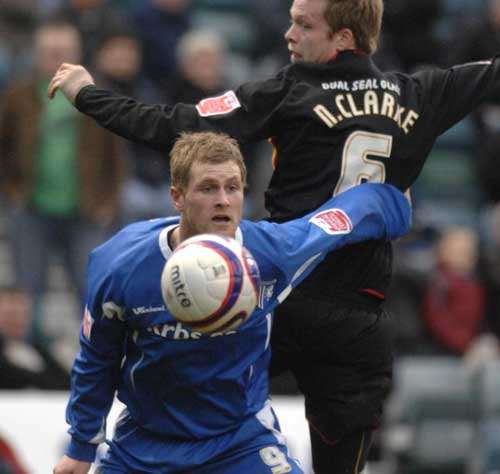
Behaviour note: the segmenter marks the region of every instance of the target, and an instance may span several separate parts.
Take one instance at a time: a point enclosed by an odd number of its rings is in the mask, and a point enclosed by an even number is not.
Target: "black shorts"
[[[295,376],[299,389],[305,395],[306,415],[310,426],[314,461],[317,472],[322,472],[317,466],[320,461],[321,444],[332,447],[341,445],[343,440],[354,440],[356,446],[364,444],[367,452],[370,432],[379,425],[384,402],[391,388],[392,374],[392,325],[390,319],[380,306],[379,302],[368,296],[361,295],[351,299],[340,298],[329,301],[311,298],[298,287],[276,311],[271,342],[272,348],[271,377],[290,369]]]

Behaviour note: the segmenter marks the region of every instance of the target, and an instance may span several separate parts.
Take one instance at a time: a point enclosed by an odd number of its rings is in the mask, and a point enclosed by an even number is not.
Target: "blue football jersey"
[[[72,372],[72,389],[66,413],[72,439],[68,451],[71,458],[93,461],[98,443],[104,441],[106,418],[115,394],[127,407],[129,415],[136,423],[153,434],[172,440],[203,440],[217,455],[217,444],[209,446],[209,439],[234,430],[264,407],[268,398],[268,380],[267,369],[270,357],[269,343],[273,309],[302,281],[329,252],[346,245],[370,239],[394,239],[408,232],[411,219],[410,206],[402,194],[390,185],[366,184],[352,189],[330,200],[314,213],[284,224],[242,221],[236,236],[253,255],[259,267],[262,281],[258,308],[240,327],[225,333],[201,334],[178,322],[169,314],[162,299],[160,279],[165,263],[172,253],[167,235],[180,223],[178,218],[165,218],[131,224],[90,254],[87,278],[87,299],[80,337],[81,348],[76,358]]]

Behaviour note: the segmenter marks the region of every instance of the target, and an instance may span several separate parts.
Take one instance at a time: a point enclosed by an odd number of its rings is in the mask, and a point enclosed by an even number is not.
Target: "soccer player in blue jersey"
[[[132,224],[92,252],[89,262],[87,300],[80,338],[81,349],[76,358],[72,373],[72,389],[67,411],[71,440],[67,452],[54,469],[54,474],[86,474],[93,462],[98,444],[105,440],[106,418],[116,392],[126,407],[117,423],[115,434],[100,468],[101,473],[147,473],[252,474],[301,473],[301,469],[290,456],[268,398],[268,379],[269,347],[272,311],[332,249],[371,238],[394,239],[408,231],[411,214],[409,204],[401,193],[389,185],[369,184],[355,188],[331,199],[315,212],[283,224],[241,221],[246,172],[238,144],[228,136],[207,132],[182,135],[171,152],[172,200],[181,216]],[[167,311],[162,296],[160,277],[166,261],[180,242],[199,233],[214,233],[237,238],[251,251],[260,269],[262,284],[259,306],[249,319],[236,329],[226,333],[202,334],[177,322]]]

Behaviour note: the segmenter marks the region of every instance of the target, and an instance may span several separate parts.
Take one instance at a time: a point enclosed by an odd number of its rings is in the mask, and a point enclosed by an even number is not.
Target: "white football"
[[[166,263],[161,278],[162,295],[169,312],[179,321],[191,327],[192,330],[202,333],[225,332],[236,328],[249,317],[257,305],[260,285],[260,274],[256,263],[250,252],[234,239],[211,234],[202,234],[186,240],[177,247]]]

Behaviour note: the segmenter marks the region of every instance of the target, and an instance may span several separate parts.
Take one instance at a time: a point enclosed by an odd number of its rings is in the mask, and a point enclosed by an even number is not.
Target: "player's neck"
[[[333,61],[339,57],[340,55],[348,53],[352,53],[356,55],[363,56],[367,56],[367,54],[362,50],[358,48],[354,47],[352,48],[348,48],[335,51],[337,52],[328,60],[330,61],[328,62]]]
[[[168,242],[169,240],[169,245],[173,251],[177,246],[178,246],[181,240],[181,236],[180,227],[178,226],[170,232],[169,235]]]
[[[170,234],[169,240],[169,244],[172,250],[174,250],[181,243],[189,238],[199,234],[200,233],[196,231],[189,226],[183,225],[181,218],[181,223],[175,228],[174,228]]]

